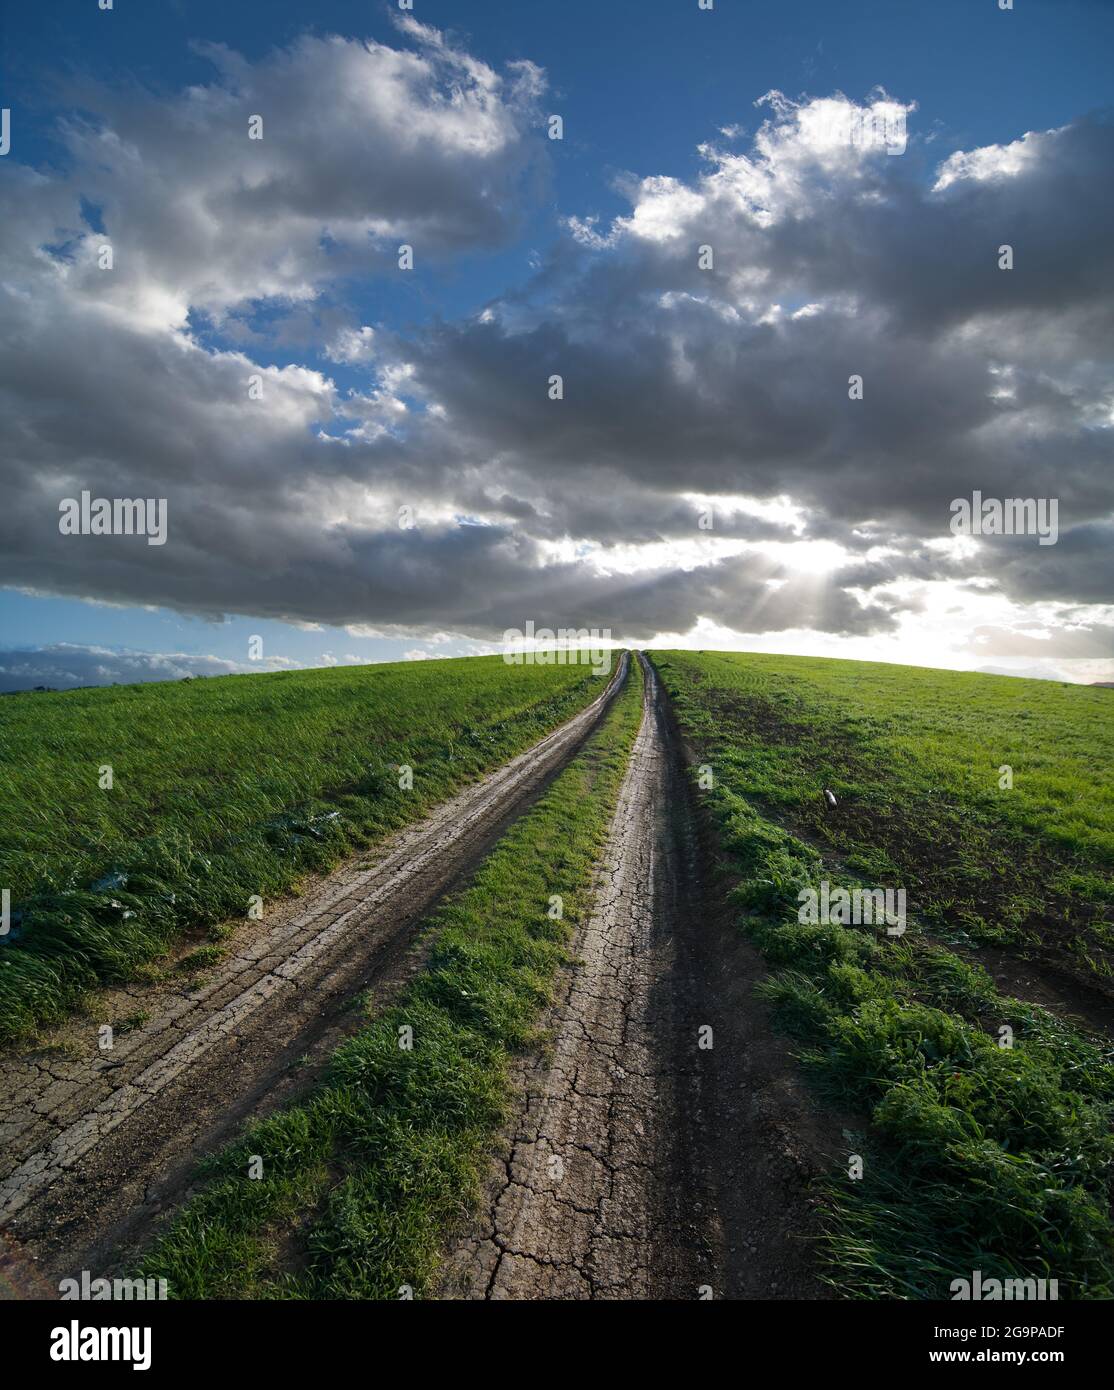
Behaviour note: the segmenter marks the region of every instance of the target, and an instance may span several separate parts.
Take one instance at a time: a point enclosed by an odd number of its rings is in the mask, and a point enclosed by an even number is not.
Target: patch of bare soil
[[[8,1054],[0,1062],[0,1234],[3,1275],[11,1294],[41,1297],[43,1288],[84,1268],[99,1276],[114,1272],[124,1250],[146,1241],[185,1195],[197,1157],[221,1143],[248,1117],[265,1113],[305,1088],[340,1040],[360,1026],[362,1012],[349,1007],[361,990],[378,1002],[391,998],[425,958],[419,925],[434,903],[465,880],[475,865],[577,752],[626,676],[626,656],[606,694],[522,755],[437,808],[428,818],[316,882],[299,899],[270,907],[264,921],[246,923],[231,937],[229,955],[202,980],[169,980],[99,995],[92,1012],[55,1031],[46,1047]],[[127,1030],[117,1029],[111,1049],[101,1049],[100,1026],[106,1018],[129,1019]]]
[[[554,1043],[550,1053],[520,1059],[516,1081],[520,1102],[494,1162],[484,1215],[453,1240],[443,1271],[440,1297],[474,1299],[823,1298],[813,1271],[809,1242],[816,1216],[808,1195],[809,1181],[826,1167],[833,1144],[752,990],[764,972],[756,953],[726,919],[707,874],[710,858],[698,836],[676,731],[654,670],[643,660],[646,682],[643,718],[598,875],[595,905],[547,1023]]]

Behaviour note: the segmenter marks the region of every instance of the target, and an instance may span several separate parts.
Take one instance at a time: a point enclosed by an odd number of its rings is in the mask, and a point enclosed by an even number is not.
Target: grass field
[[[14,696],[0,701],[0,792],[5,810],[0,852],[0,884],[10,890],[13,928],[0,942],[0,1041],[15,1039],[63,1015],[94,984],[126,978],[175,940],[185,928],[245,915],[251,895],[272,896],[289,890],[302,875],[413,820],[452,791],[524,749],[599,694],[607,681],[584,666],[508,666],[497,656]],[[413,768],[413,789],[399,788],[400,767]],[[112,788],[101,786],[105,766],[112,767]]]
[[[859,663],[718,653],[666,652],[653,654],[697,763],[712,769],[713,785],[700,791],[722,847],[725,891],[775,972],[764,989],[819,1092],[860,1117],[861,1132],[847,1132],[848,1168],[835,1171],[825,1189],[827,1277],[843,1297],[947,1298],[956,1278],[1055,1278],[1062,1298],[1114,1297],[1114,1225],[1110,1211],[1114,1049],[1029,1001],[1002,996],[970,947],[992,941],[1102,983],[1110,973],[1111,856],[1114,804],[1108,778],[1112,748],[1110,692],[1047,683]],[[892,937],[884,926],[800,921],[800,894],[826,880],[833,886],[906,888],[909,930]],[[1013,768],[1013,790],[998,787],[1003,765]],[[823,788],[835,790],[839,807],[825,812]],[[852,1153],[863,1159],[862,1177],[853,1176]]]
[[[166,1278],[173,1298],[399,1299],[405,1285],[418,1297],[428,1288],[446,1232],[473,1205],[508,1098],[508,1057],[538,1043],[536,1025],[573,931],[589,903],[593,868],[604,843],[640,715],[641,673],[634,662],[625,687],[580,754],[525,817],[515,824],[481,865],[467,889],[434,913],[425,926],[436,938],[428,964],[395,1005],[379,1015],[334,1055],[329,1076],[302,1101],[250,1127],[240,1140],[205,1164],[203,1188],[143,1262],[145,1277]],[[546,910],[554,893],[563,897],[564,920],[552,920]],[[261,1176],[250,1176],[253,1155],[263,1160]],[[413,1047],[400,1045],[409,1028]]]
[[[702,749],[717,749],[717,759],[739,792],[795,830],[838,853],[850,869],[905,885],[923,924],[953,942],[994,943],[1030,951],[1082,974],[1114,976],[1114,700],[1110,691],[1048,682],[869,663],[747,654],[673,652],[662,655],[671,689]],[[840,803],[835,814],[826,814],[823,788],[832,788]],[[1005,767],[1012,772],[1012,788],[1001,788]]]

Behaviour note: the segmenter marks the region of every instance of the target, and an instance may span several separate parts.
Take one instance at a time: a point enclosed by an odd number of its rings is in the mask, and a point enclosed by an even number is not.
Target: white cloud
[[[375,333],[373,328],[365,325],[357,329],[342,327],[326,349],[326,354],[331,361],[342,363],[352,363],[371,360],[375,354]]]
[[[0,651],[0,692],[32,690],[40,686],[65,690],[85,686],[176,680],[237,674],[253,674],[296,667],[301,664],[283,656],[273,656],[257,662],[240,662],[214,656],[185,653],[162,653],[68,643],[59,643],[35,648]]]
[[[80,103],[92,115],[67,120],[62,131],[76,169],[71,179],[34,177],[26,186],[32,209],[58,220],[38,244],[67,244],[49,266],[69,292],[150,329],[183,328],[192,309],[221,317],[239,305],[260,299],[309,300],[338,273],[397,271],[397,245],[403,239],[423,258],[499,243],[519,220],[519,181],[539,148],[531,132],[534,101],[545,84],[540,70],[514,65],[506,78],[455,47],[434,29],[407,21],[400,26],[416,46],[409,50],[337,36],[305,37],[252,63],[222,45],[198,46],[218,71],[215,80],[169,99],[85,84]],[[93,232],[79,215],[78,193],[98,207],[106,231]],[[113,270],[100,269],[101,247],[112,247]],[[262,119],[262,139],[249,139],[249,119]]]
[[[1023,138],[1006,145],[994,145],[954,153],[941,164],[934,188],[934,192],[941,192],[961,180],[984,182],[1015,177],[1027,168],[1031,168],[1042,156],[1045,139],[1040,133],[1028,133]]]

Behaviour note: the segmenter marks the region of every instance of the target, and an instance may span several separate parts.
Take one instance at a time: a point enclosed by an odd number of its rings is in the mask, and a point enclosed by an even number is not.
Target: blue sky
[[[707,164],[697,148],[707,141],[735,154],[747,150],[770,110],[753,104],[773,88],[795,101],[843,94],[861,104],[877,86],[907,106],[913,142],[900,174],[928,189],[952,152],[1007,146],[1029,131],[1051,131],[1109,107],[1114,7],[1085,0],[1021,0],[1007,13],[993,0],[935,0],[930,4],[861,0],[840,6],[808,0],[761,4],[720,0],[706,13],[692,0],[564,0],[559,4],[416,2],[412,18],[503,78],[524,60],[543,70],[546,88],[524,126],[557,111],[565,121],[565,140],[545,144],[516,188],[517,207],[501,232],[421,256],[414,276],[382,273],[396,238],[388,234],[368,265],[318,284],[310,310],[328,309],[415,347],[415,360],[434,378],[439,330],[473,323],[486,304],[497,304],[509,324],[523,302],[531,342],[584,307],[584,285],[604,269],[567,270],[570,218],[591,219],[601,233],[631,213],[640,181],[663,177],[697,188]],[[12,161],[76,192],[87,174],[65,131],[78,111],[107,127],[113,101],[174,105],[188,87],[214,83],[214,62],[198,45],[221,43],[255,66],[310,34],[374,40],[389,48],[406,48],[395,6],[345,0],[227,4],[214,0],[118,1],[108,14],[89,0],[66,0],[58,5],[7,7],[2,42],[5,100],[14,113]],[[330,621],[330,605],[290,600],[289,616],[241,611],[251,600],[230,582],[225,620],[213,621],[221,593],[167,603],[140,583],[101,584],[92,552],[86,590],[80,574],[49,575],[13,560],[0,599],[0,649],[68,644],[211,656],[239,664],[251,633],[291,662],[396,659],[415,649],[444,654],[489,648],[498,627],[493,617],[447,617],[441,634],[428,603],[385,638],[390,607],[369,611],[367,623]],[[287,298],[244,289],[213,306],[191,301],[187,326],[171,326],[212,356],[240,348],[263,368],[302,367],[328,377],[341,395],[369,391],[368,362],[338,360],[320,323],[299,327]],[[758,636],[753,645],[865,655],[877,634],[894,630],[892,603],[876,629],[843,619],[762,628],[708,614],[694,641],[727,631]],[[992,637],[985,662],[974,648],[927,646],[939,663],[1040,671],[1043,660],[1013,613],[1010,644]],[[590,536],[570,523],[544,537],[543,557],[559,560],[561,546],[623,548],[622,536]],[[1080,661],[1082,678],[1099,678],[1103,640],[1068,643],[1046,674],[1066,674],[1065,662]],[[1087,594],[1048,584],[1046,592],[1017,594],[1018,601],[1068,604],[1061,615],[1079,630]],[[96,178],[89,172],[85,230],[101,231]],[[401,384],[396,399],[417,417],[434,398]],[[461,492],[443,508],[457,527],[477,509]],[[669,557],[671,593],[692,569],[676,546]],[[1105,521],[1108,501],[1089,493],[1088,527]],[[464,463],[487,466],[490,441],[479,438]],[[396,464],[369,456],[367,477],[382,480]],[[905,544],[911,532],[902,502],[892,522]],[[654,640],[652,617],[640,616],[634,640]],[[909,660],[925,647],[911,628],[904,640]],[[113,97],[87,105],[89,80]],[[795,309],[806,302],[787,283],[782,303]],[[350,421],[314,427],[342,437]],[[810,532],[823,545],[824,525],[819,511]],[[63,369],[54,389],[65,395],[70,383]],[[773,486],[752,489],[760,502],[773,496]],[[824,194],[808,210],[822,221]],[[900,660],[902,647],[889,644],[883,654]],[[608,616],[595,599],[583,611]],[[637,544],[653,543],[640,522]],[[663,618],[662,634],[682,630]],[[506,524],[484,514],[486,528]]]

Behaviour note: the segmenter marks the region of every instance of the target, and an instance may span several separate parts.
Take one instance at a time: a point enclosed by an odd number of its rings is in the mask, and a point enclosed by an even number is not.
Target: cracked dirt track
[[[463,877],[581,746],[627,673],[626,655],[607,693],[519,757],[435,809],[430,816],[317,883],[304,897],[269,910],[265,921],[240,929],[231,954],[199,987],[164,985],[119,990],[117,1000],[151,1016],[107,1051],[99,1050],[97,1022],[87,1017],[63,1029],[65,1048],[10,1054],[0,1062],[0,1222],[7,1253],[3,1262],[13,1284],[42,1291],[45,1275],[53,1280],[83,1268],[109,1273],[120,1247],[142,1239],[161,1212],[181,1197],[196,1157],[218,1144],[245,1116],[276,1105],[313,1075],[312,1061],[322,1059],[354,1023],[343,1007],[360,990],[370,986],[384,1000],[421,961],[416,931],[425,912]],[[312,1065],[291,1072],[308,1053]]]
[[[810,1106],[751,989],[762,968],[707,886],[709,853],[702,847],[670,709],[652,666],[640,656],[645,678],[643,717],[598,875],[594,908],[575,945],[576,964],[565,974],[547,1022],[553,1050],[520,1061],[514,1081],[522,1102],[504,1134],[489,1186],[485,1216],[454,1241],[443,1272],[440,1297],[475,1299],[807,1298],[820,1296],[802,1238],[812,1223],[805,1187],[821,1161],[819,1137],[811,1133]]]

